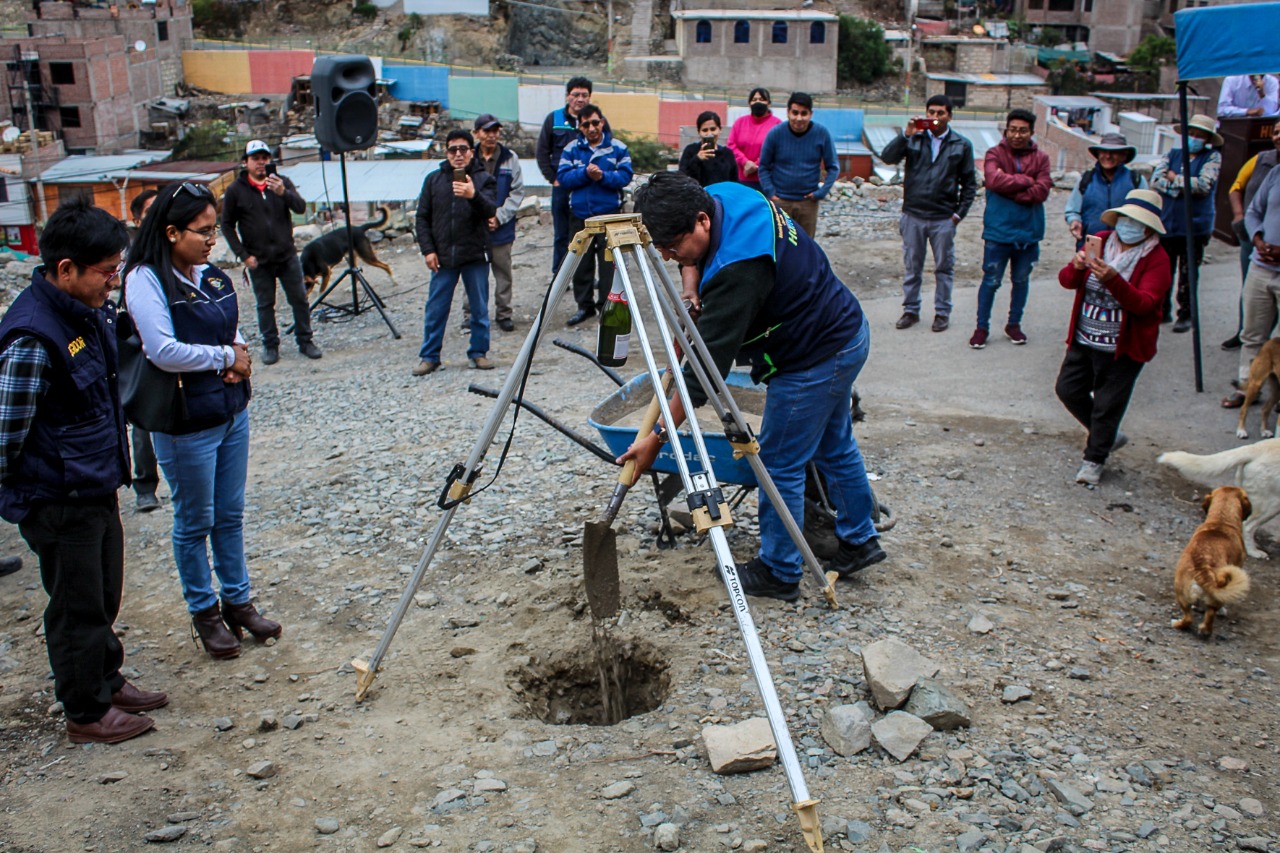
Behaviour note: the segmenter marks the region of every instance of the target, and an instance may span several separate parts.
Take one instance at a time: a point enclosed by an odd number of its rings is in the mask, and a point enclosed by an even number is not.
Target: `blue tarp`
[[[1175,12],[1174,19],[1176,34],[1178,79],[1189,80],[1259,73],[1272,73],[1280,69],[1275,43],[1276,32],[1280,32],[1280,1],[1188,9]]]
[[[861,148],[864,122],[864,111],[860,109],[842,108],[818,108],[813,111],[813,121],[822,124],[830,133],[838,150],[843,146],[855,145]]]
[[[383,65],[383,76],[395,79],[390,88],[391,95],[399,100],[412,101],[438,100],[444,108],[449,108],[449,69],[443,66],[395,65]]]

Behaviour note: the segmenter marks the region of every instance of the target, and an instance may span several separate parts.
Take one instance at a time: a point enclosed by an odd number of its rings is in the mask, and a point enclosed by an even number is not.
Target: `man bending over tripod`
[[[635,207],[663,258],[696,270],[702,310],[698,329],[721,375],[726,376],[738,355],[752,363],[752,378],[769,384],[759,439],[761,458],[793,517],[802,528],[806,463],[813,460],[825,477],[837,512],[838,555],[825,567],[845,578],[884,559],[872,520],[873,496],[851,426],[852,388],[869,352],[869,330],[858,301],[836,276],[818,245],[783,212],[757,192],[737,184],[722,183],[703,188],[685,174],[658,172],[636,194]],[[746,594],[796,601],[804,561],[764,492],[759,495],[760,554],[737,571]],[[658,424],[651,435],[639,437],[619,462],[635,459],[638,477],[651,466],[667,437],[667,430],[686,419],[680,400],[672,401],[673,425]],[[684,373],[693,404],[701,406],[708,397],[691,372]]]

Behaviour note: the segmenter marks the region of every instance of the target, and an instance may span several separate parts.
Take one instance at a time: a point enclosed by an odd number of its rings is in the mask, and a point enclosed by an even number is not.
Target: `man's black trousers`
[[[286,260],[269,263],[259,261],[254,269],[248,270],[257,306],[258,323],[264,348],[279,348],[280,340],[275,311],[276,299],[276,281],[278,281],[292,310],[294,323],[294,335],[299,346],[312,340],[312,330],[309,305],[300,263],[297,255],[291,255]]]
[[[19,526],[20,533],[38,557],[42,581],[50,600],[43,616],[47,649],[55,682],[55,696],[63,704],[67,720],[83,724],[97,722],[110,709],[111,695],[126,682],[120,672],[124,657],[123,646],[112,630],[122,598],[124,541],[116,494],[90,502],[36,504]]]

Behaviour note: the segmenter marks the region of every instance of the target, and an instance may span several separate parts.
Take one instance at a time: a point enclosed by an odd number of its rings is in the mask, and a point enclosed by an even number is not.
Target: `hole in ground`
[[[592,640],[573,648],[538,657],[513,673],[523,703],[536,718],[551,725],[614,725],[631,717],[655,710],[664,702],[670,688],[669,667],[661,653],[652,645],[634,638],[621,640],[601,631]]]

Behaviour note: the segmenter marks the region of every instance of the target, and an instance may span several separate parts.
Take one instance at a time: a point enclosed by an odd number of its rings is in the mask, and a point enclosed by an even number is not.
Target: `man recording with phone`
[[[301,353],[312,360],[322,358],[322,351],[313,343],[310,311],[301,266],[294,246],[291,213],[302,214],[306,208],[304,201],[291,181],[277,174],[268,146],[262,140],[252,140],[246,144],[243,169],[237,179],[228,186],[223,197],[222,232],[230,248],[245,265],[253,287],[263,350],[262,362],[267,365],[278,363],[280,339],[275,313],[277,280],[293,312],[295,338]]]

